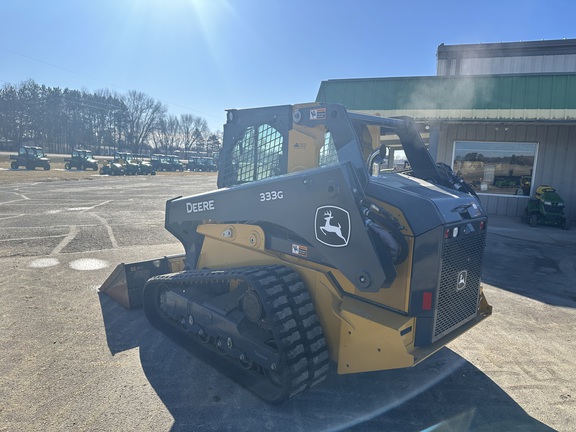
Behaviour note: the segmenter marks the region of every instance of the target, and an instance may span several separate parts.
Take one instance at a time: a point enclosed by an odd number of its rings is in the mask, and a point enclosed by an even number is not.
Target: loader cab
[[[335,164],[350,157],[357,158],[360,168],[366,170],[356,147],[347,153],[339,151],[339,142],[321,119],[325,118],[325,107],[315,110],[308,108],[318,104],[305,104],[294,106],[285,106],[228,111],[227,122],[224,126],[224,141],[222,150],[219,155],[219,166],[218,187],[226,187]],[[299,110],[306,109],[305,117],[317,116],[320,121],[313,123],[304,120]],[[355,136],[348,135],[343,139],[348,139],[354,148],[358,141]],[[365,153],[369,156],[371,148],[367,148]]]
[[[220,157],[221,167],[218,178],[218,188],[237,185],[340,163],[348,173],[353,189],[363,189],[371,182],[371,178],[385,174],[398,173],[438,186],[463,192],[475,197],[476,193],[445,164],[436,164],[429,153],[414,122],[407,117],[387,118],[354,113],[337,104],[313,104],[306,104],[228,111],[227,122],[224,126],[224,141]],[[378,160],[378,167],[373,165]]]
[[[369,116],[353,116],[339,105],[323,106],[316,104],[301,105],[228,111],[227,122],[224,126],[224,141],[220,159],[219,187],[225,187],[344,162],[351,162],[361,183],[367,181],[369,169],[366,164],[375,150],[380,148],[382,132],[403,123],[392,119],[381,119]]]
[[[227,113],[227,122],[224,126],[224,139],[223,149],[220,155],[221,164],[218,177],[218,187],[227,187],[259,180],[288,173],[286,156],[288,152],[288,135],[291,125],[289,120],[291,111],[289,106],[284,106],[271,109],[231,110]]]

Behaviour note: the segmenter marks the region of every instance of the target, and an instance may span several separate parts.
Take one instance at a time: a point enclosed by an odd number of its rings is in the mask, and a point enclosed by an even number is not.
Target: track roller
[[[178,273],[157,276],[149,280],[144,288],[143,303],[146,316],[153,325],[179,342],[270,403],[279,403],[296,396],[325,379],[329,368],[329,357],[323,332],[307,289],[297,273],[284,265],[246,267],[218,270],[191,270]]]

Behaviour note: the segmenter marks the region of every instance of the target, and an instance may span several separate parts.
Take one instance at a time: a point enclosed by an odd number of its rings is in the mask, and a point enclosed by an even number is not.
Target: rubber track
[[[157,308],[151,307],[150,299],[157,297],[153,293],[155,287],[162,283],[174,287],[195,283],[208,284],[233,279],[245,280],[259,294],[281,361],[280,370],[283,386],[275,386],[261,373],[253,374],[247,379],[247,372],[234,363],[235,369],[231,372],[229,367],[222,371],[240,382],[269,403],[279,403],[296,396],[324,380],[328,374],[330,360],[323,332],[308,291],[298,274],[288,267],[278,265],[245,267],[221,270],[195,270],[157,276],[147,282],[144,292],[144,303],[146,314],[151,323],[173,337],[175,332],[190,339],[190,334],[183,332],[173,323],[164,322],[157,313]],[[212,345],[201,345],[206,349]]]

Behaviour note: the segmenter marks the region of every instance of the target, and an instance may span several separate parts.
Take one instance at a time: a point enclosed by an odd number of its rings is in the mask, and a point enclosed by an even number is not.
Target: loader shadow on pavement
[[[550,305],[576,308],[576,229],[565,231],[557,227],[549,226],[531,227],[520,222],[520,218],[490,216],[489,221],[488,235],[482,275],[482,281],[500,288]]]
[[[480,370],[448,348],[443,349],[435,355],[412,369],[338,376],[333,369],[326,381],[304,394],[279,406],[272,406],[260,400],[250,392],[217,371],[200,356],[194,354],[158,332],[149,325],[142,310],[126,310],[104,294],[99,295],[108,346],[112,355],[134,348],[139,348],[141,366],[148,381],[173,418],[172,431],[220,431],[224,430],[243,431],[265,430],[284,431],[328,431],[347,430],[370,431],[419,431],[437,426],[441,430],[459,430],[553,431],[549,427],[531,417],[509,396]]]

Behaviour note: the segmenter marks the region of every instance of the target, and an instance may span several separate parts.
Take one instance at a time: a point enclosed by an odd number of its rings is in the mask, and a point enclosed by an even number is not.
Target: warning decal
[[[294,244],[292,244],[292,253],[303,257],[307,257],[307,247],[305,246]]]
[[[326,108],[319,108],[317,109],[311,109],[310,112],[310,120],[322,120],[326,118]]]

